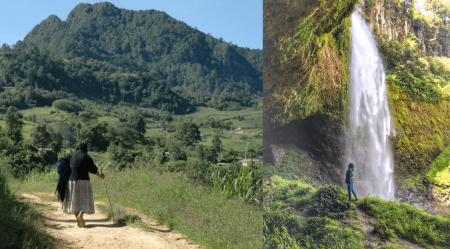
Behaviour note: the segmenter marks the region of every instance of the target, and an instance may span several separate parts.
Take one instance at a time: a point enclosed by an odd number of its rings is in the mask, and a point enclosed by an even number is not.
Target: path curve
[[[95,249],[104,248],[141,248],[164,249],[201,248],[182,238],[182,235],[169,231],[169,229],[148,218],[141,214],[138,215],[145,223],[155,230],[150,232],[131,226],[126,226],[114,225],[113,222],[108,220],[106,215],[100,213],[99,209],[96,207],[96,214],[89,215],[85,214],[84,217],[86,224],[86,228],[79,228],[74,215],[64,214],[61,210],[61,203],[54,201],[46,201],[35,195],[24,193],[20,201],[31,202],[35,205],[44,205],[53,207],[42,210],[43,229],[47,232],[51,234],[55,242],[53,248],[91,248]],[[53,194],[40,192],[36,195],[51,195]]]

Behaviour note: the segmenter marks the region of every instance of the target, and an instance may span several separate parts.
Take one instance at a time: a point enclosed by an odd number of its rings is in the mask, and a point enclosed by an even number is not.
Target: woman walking
[[[83,142],[78,142],[75,148],[76,151],[70,156],[70,162],[71,174],[67,183],[66,192],[63,204],[63,212],[68,214],[73,213],[77,220],[79,227],[85,227],[85,223],[83,218],[83,214],[95,214],[95,208],[93,198],[93,193],[89,177],[89,173],[94,174],[103,180],[105,178],[104,174],[100,174],[91,157],[87,153],[87,144]]]
[[[355,199],[356,201],[360,200],[358,199],[356,194],[353,188],[353,184],[354,174],[353,176],[354,167],[353,163],[350,163],[348,166],[348,171],[347,169],[345,183],[347,183],[349,195],[349,201],[351,201],[351,194],[353,193],[354,197],[355,195]]]

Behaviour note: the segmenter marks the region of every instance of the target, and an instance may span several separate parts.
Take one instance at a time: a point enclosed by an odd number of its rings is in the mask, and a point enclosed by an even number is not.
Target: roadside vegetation
[[[123,171],[113,168],[104,168],[106,177],[105,181],[113,206],[116,222],[135,225],[145,228],[136,217],[123,211],[126,208],[132,208],[164,224],[171,229],[179,232],[194,243],[211,248],[261,248],[262,244],[261,224],[262,210],[260,203],[250,204],[237,195],[232,195],[227,191],[223,192],[210,187],[196,184],[183,173],[174,173],[163,170],[159,167],[148,165],[140,168],[130,169]],[[32,171],[25,180],[11,179],[11,189],[17,193],[54,192],[57,175],[55,168],[48,171],[42,172]],[[91,177],[91,181],[94,191],[94,199],[107,204],[101,208],[107,215],[111,213],[103,183],[100,179]]]
[[[42,231],[41,230],[42,223],[40,219],[39,211],[36,207],[29,203],[20,202],[18,197],[9,189],[8,183],[8,179],[5,173],[0,170],[0,240],[2,243],[0,247],[5,248],[51,248],[52,244],[52,239],[50,235]]]

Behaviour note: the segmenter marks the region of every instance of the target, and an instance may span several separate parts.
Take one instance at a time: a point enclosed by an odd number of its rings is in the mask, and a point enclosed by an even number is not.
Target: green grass
[[[355,217],[354,211],[348,210],[350,205],[346,201],[346,196],[340,187],[329,185],[315,188],[308,184],[301,181],[291,180],[286,180],[274,175],[271,179],[271,186],[265,186],[264,197],[268,200],[264,208],[264,214],[263,218],[266,228],[264,234],[266,243],[275,247],[284,244],[296,248],[302,247],[307,248],[364,248],[362,241],[366,236],[364,232],[360,231],[360,227],[350,224],[342,229],[339,224],[330,218],[338,219],[342,219],[346,217]],[[298,215],[299,211],[302,215]]]
[[[262,248],[262,235],[261,222],[262,212],[261,208],[247,204],[237,199],[230,199],[221,192],[191,183],[184,174],[166,173],[145,169],[118,172],[111,169],[105,171],[107,188],[112,202],[121,206],[135,209],[151,218],[155,219],[179,232],[194,242],[207,248]],[[39,173],[32,172],[25,181],[11,180],[12,188],[19,193],[24,192],[32,193],[36,191],[54,192],[57,176],[54,168],[51,172]],[[91,181],[94,192],[94,199],[107,203],[108,201],[102,181],[93,175]]]
[[[446,168],[445,168],[441,171],[436,173],[435,182],[435,183],[440,184],[450,184],[450,167]]]
[[[197,112],[193,113],[188,116],[193,118],[194,121],[201,120],[207,121],[207,120],[212,118],[220,120],[228,121],[232,121],[235,128],[241,127],[243,129],[257,129],[262,127],[262,108],[258,107],[247,108],[242,110],[236,111],[221,111],[211,108],[203,107],[199,107]],[[241,121],[233,118],[240,115],[245,117],[245,119]],[[183,116],[174,116],[178,118]]]
[[[264,196],[266,203],[264,208],[265,238],[266,243],[276,246],[280,243],[286,243],[295,248],[294,238],[300,247],[313,248],[364,248],[362,241],[366,238],[366,234],[362,229],[362,221],[356,223],[348,222],[349,218],[359,220],[360,214],[356,212],[354,204],[346,203],[346,193],[339,187],[328,185],[316,188],[304,182],[296,180],[285,180],[278,176],[270,178],[272,184],[264,186]],[[386,201],[379,198],[366,197],[357,202],[357,206],[364,212],[377,220],[373,225],[380,223],[383,230],[390,240],[397,244],[399,237],[428,248],[450,248],[450,216],[444,218],[438,215],[429,215],[422,210],[411,205],[394,201]],[[340,225],[335,221],[340,221]]]
[[[129,214],[121,205],[116,204],[112,204],[112,211],[110,205],[106,205],[100,204],[101,205],[97,205],[97,206],[100,210],[102,213],[107,215],[108,219],[112,219],[115,223],[116,224],[124,225],[128,224],[132,224],[140,221],[140,218],[136,215]]]
[[[438,157],[433,160],[429,167],[429,171],[426,175],[428,179],[432,182],[439,183],[449,183],[450,177],[448,170],[450,165],[450,146],[447,146]]]
[[[0,239],[1,243],[0,247],[5,248],[51,248],[52,242],[51,236],[41,230],[43,225],[39,215],[39,210],[48,209],[47,205],[38,208],[29,203],[25,203],[19,202],[17,196],[11,193],[11,192],[7,185],[7,179],[0,170]]]
[[[429,215],[424,211],[408,204],[390,201],[386,201],[379,198],[365,197],[357,205],[369,215],[377,218],[384,227],[388,236],[392,238],[399,236],[421,246],[433,246],[437,248],[446,248],[450,247],[450,232],[450,220],[437,215]]]

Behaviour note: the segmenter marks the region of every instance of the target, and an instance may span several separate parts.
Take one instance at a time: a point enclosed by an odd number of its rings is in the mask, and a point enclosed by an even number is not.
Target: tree
[[[36,126],[32,132],[31,136],[32,138],[32,144],[39,147],[43,149],[44,148],[50,143],[51,139],[51,134],[47,131],[47,127],[46,124],[40,124]]]
[[[441,0],[427,0],[424,5],[426,10],[431,11],[439,18],[443,21],[444,27],[450,20],[450,4]]]
[[[101,121],[95,125],[90,127],[89,126],[82,129],[78,135],[77,140],[82,141],[83,141],[88,144],[89,147],[94,149],[101,150],[103,151],[107,149],[109,142],[105,135],[108,131],[107,126],[107,122],[105,121]]]
[[[182,160],[186,161],[187,160],[187,156],[185,152],[178,147],[176,147],[173,151],[173,158],[176,160]]]
[[[146,127],[146,123],[144,119],[141,114],[137,113],[134,113],[130,115],[130,116],[127,123],[128,124],[130,128],[134,129],[139,133],[140,137],[140,139],[143,139],[146,131],[145,125]]]
[[[221,149],[222,143],[218,135],[215,135],[213,138],[212,143],[212,147],[217,153],[221,152]]]
[[[163,115],[165,116],[161,117],[162,122],[163,120],[164,125],[166,125],[173,121],[173,116],[169,114],[166,114],[168,115]]]
[[[7,136],[17,144],[23,139],[22,134],[22,130],[24,123],[18,116],[17,114],[9,110],[8,110],[6,114],[6,118]]]
[[[59,152],[61,151],[64,139],[62,134],[60,130],[57,130],[57,131],[53,133],[52,138],[51,146],[53,151],[58,155]]]
[[[201,141],[199,126],[191,122],[187,121],[184,121],[180,126],[177,131],[175,135],[175,138],[179,139],[185,146],[190,146],[195,144]]]

